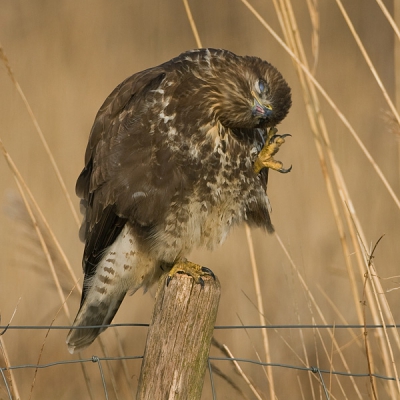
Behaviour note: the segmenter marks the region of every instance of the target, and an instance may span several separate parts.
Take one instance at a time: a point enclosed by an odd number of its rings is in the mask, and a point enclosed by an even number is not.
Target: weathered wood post
[[[193,278],[183,274],[176,274],[167,287],[164,281],[162,282],[158,292],[151,322],[148,333],[137,393],[137,400],[195,400],[200,399],[206,370],[211,340],[217,313],[220,295],[220,285],[218,279],[214,279],[210,276],[204,276],[204,287],[194,282]]]

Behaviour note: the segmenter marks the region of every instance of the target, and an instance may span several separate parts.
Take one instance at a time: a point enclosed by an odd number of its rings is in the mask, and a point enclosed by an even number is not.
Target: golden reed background
[[[83,166],[83,155],[94,116],[105,98],[119,82],[135,72],[161,63],[196,45],[182,0],[112,1],[101,0],[19,1],[0,0],[0,39],[16,78],[25,94],[51,149],[77,210],[79,202],[74,193],[75,181]],[[275,237],[255,230],[253,236],[266,320],[271,324],[324,323],[309,296],[310,292],[329,323],[345,323],[358,323],[356,309],[363,298],[364,280],[361,273],[356,274],[355,289],[359,299],[354,299],[345,262],[346,258],[354,262],[356,249],[345,228],[349,252],[343,253],[297,74],[290,57],[240,0],[191,0],[190,6],[204,47],[222,47],[241,55],[255,55],[272,62],[282,73],[293,89],[293,109],[279,128],[281,133],[292,133],[278,157],[294,168],[289,175],[270,174],[268,191],[273,209],[272,219],[277,231],[308,288],[308,294]],[[311,15],[306,1],[292,2],[310,66],[315,64],[315,76],[350,122],[397,194],[400,190],[398,129],[388,114],[389,107],[359,50],[335,1],[317,2],[317,12]],[[20,298],[17,311],[12,323],[16,325],[50,324],[61,306],[45,257],[25,214],[13,175],[2,157],[0,163],[0,302],[1,324],[7,324]],[[399,278],[385,279],[399,274],[400,211],[351,135],[327,102],[321,98],[321,107],[335,156],[366,237],[368,250],[385,233],[374,254],[374,260],[383,288],[387,290],[399,288]],[[82,244],[78,240],[78,229],[30,117],[2,62],[0,72],[0,137],[35,197],[80,279]],[[221,280],[222,294],[217,325],[260,324],[245,228],[236,228],[222,247],[213,253],[200,249],[191,255],[191,260],[211,268]],[[333,334],[341,351],[333,347],[330,332],[294,329],[268,333],[272,362],[297,365],[317,365],[324,369],[346,370],[339,353],[343,355],[351,372],[368,372],[362,331],[336,330]],[[344,5],[390,97],[395,100],[395,35],[375,0],[346,0]],[[34,370],[24,369],[13,372],[22,399],[78,399],[89,398],[80,365],[59,366],[38,371],[33,388]],[[71,359],[65,344],[66,331],[51,331],[41,351],[45,331],[9,331],[3,337],[11,365],[36,363],[41,352],[41,363]],[[307,372],[274,368],[273,375],[276,399],[299,399],[324,398],[317,377]],[[265,360],[261,330],[215,331],[215,337],[238,357]],[[125,300],[114,322],[150,322],[154,291]],[[334,398],[374,398],[368,378],[356,379],[357,390],[349,377],[336,378],[324,375]],[[123,374],[121,362],[112,363],[120,399],[133,398],[140,370],[140,360],[128,362],[129,379]],[[215,377],[218,399],[255,398],[249,387],[237,374],[229,362],[217,362],[217,366],[240,386],[246,397],[241,397],[222,379]],[[120,343],[126,355],[142,355],[146,334],[146,328],[120,328]],[[263,367],[243,364],[243,369],[257,388],[261,398],[269,398],[270,388]],[[283,37],[273,2],[258,0],[250,2],[266,21]],[[374,341],[376,330],[369,332],[372,359],[370,364],[375,372],[394,377],[394,370],[385,370],[381,347]],[[53,251],[53,257],[65,295],[70,292],[73,283],[58,255]],[[99,399],[104,397],[97,366],[90,363],[87,367],[91,384]],[[374,387],[380,399],[389,399],[397,389],[386,381],[377,380]],[[395,320],[400,321],[398,289],[386,293]],[[116,355],[118,346],[113,334],[109,329],[103,336],[110,355]],[[67,302],[74,316],[80,297],[75,290]],[[96,342],[81,355],[86,358],[102,353]],[[54,321],[56,325],[69,324],[62,310]],[[211,399],[210,384],[207,376],[203,394],[204,399]],[[106,369],[109,398],[116,398]],[[313,30],[310,15],[317,16],[320,30]],[[367,323],[372,323],[368,301],[364,307]],[[0,378],[0,399],[7,398],[4,385]],[[399,368],[399,349],[390,335]],[[389,11],[393,11],[393,1],[385,1]],[[317,61],[313,52],[313,43],[318,46]],[[343,203],[334,188],[335,197],[339,204]],[[345,212],[340,208],[341,219],[345,222]]]

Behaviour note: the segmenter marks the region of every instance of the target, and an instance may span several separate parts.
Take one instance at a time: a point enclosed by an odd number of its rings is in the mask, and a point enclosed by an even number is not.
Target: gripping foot
[[[257,174],[261,171],[262,168],[269,168],[277,171],[281,173],[287,173],[291,171],[292,167],[291,165],[288,169],[283,168],[283,163],[274,159],[273,156],[278,152],[280,147],[285,141],[285,137],[291,136],[290,134],[278,135],[277,133],[277,129],[274,127],[268,131],[266,143],[255,161],[253,167],[254,172]]]
[[[191,262],[185,259],[183,259],[174,264],[169,273],[166,280],[167,287],[174,275],[178,273],[181,274],[183,273],[192,277],[193,277],[194,281],[204,287],[204,281],[201,276],[209,275],[212,276],[215,281],[215,275],[210,269]]]

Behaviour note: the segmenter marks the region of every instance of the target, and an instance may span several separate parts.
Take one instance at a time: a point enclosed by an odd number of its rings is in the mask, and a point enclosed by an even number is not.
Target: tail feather
[[[70,353],[72,354],[76,351],[82,350],[91,344],[101,332],[102,333],[107,327],[85,328],[91,326],[106,325],[110,324],[121,304],[126,294],[127,293],[121,293],[119,297],[111,296],[105,299],[103,297],[102,302],[95,301],[89,302],[88,298],[86,298],[77,315],[73,324],[73,328],[69,331],[66,341]]]
[[[116,240],[106,250],[97,264],[90,273],[85,273],[84,286],[80,308],[66,340],[70,353],[83,349],[92,343],[100,333],[107,328],[84,328],[90,326],[107,325],[111,322],[127,292],[133,293],[141,287],[147,288],[154,282],[161,273],[161,269],[155,267],[158,265],[157,261],[139,250],[134,236],[128,224],[126,224]]]

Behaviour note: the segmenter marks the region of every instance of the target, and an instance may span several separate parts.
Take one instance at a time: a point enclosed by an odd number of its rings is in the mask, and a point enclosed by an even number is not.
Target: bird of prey
[[[83,257],[84,283],[80,308],[73,325],[78,326],[106,325],[111,322],[127,292],[133,293],[142,286],[146,291],[167,269],[170,278],[176,272],[186,272],[202,284],[202,275],[211,274],[210,270],[189,262],[185,258],[194,247],[203,246],[211,249],[223,242],[232,227],[242,222],[272,231],[269,200],[266,192],[268,168],[288,173],[281,163],[273,158],[287,135],[277,135],[275,126],[281,122],[287,114],[291,105],[291,91],[285,80],[275,67],[257,57],[239,56],[223,49],[196,49],[184,53],[163,64],[132,75],[115,88],[98,111],[91,132],[85,156],[85,166],[77,181],[76,191],[81,200],[81,208],[84,215],[80,236],[85,245]],[[68,349],[72,353],[90,345],[105,328],[70,329],[67,339]]]

